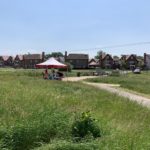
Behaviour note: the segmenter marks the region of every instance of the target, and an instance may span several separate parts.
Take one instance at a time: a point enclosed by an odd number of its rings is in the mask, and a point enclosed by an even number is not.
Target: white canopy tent
[[[50,58],[46,61],[42,63],[36,64],[36,68],[67,68],[67,65],[64,64],[57,61],[55,58],[52,57]]]

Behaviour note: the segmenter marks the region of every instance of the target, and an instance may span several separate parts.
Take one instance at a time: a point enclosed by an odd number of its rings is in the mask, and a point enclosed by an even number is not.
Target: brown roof
[[[111,55],[109,54],[102,54],[102,60],[105,59],[106,56],[109,56],[113,59]]]
[[[7,61],[9,58],[10,57],[12,56],[1,56],[4,61]]]
[[[42,59],[42,55],[40,54],[26,54],[25,56],[24,54],[24,59],[29,59],[27,60],[32,59],[40,59],[41,60]]]
[[[23,60],[23,55],[16,55],[16,58],[15,56],[14,60],[18,58],[20,59],[18,60]]]
[[[90,65],[88,66],[98,66],[100,64],[96,62],[92,62],[88,64]]]
[[[81,59],[88,60],[89,58],[88,54],[69,54],[67,57],[67,59]]]
[[[132,55],[122,55],[122,59],[123,58],[127,61],[131,56],[136,57],[136,55],[134,54],[130,54]]]

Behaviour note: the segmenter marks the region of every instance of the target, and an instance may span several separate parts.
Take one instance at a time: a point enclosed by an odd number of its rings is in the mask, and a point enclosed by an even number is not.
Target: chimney
[[[65,63],[67,59],[67,51],[65,51]]]
[[[42,52],[42,61],[46,60],[45,59],[45,52]]]
[[[144,63],[146,66],[146,53],[144,53]]]

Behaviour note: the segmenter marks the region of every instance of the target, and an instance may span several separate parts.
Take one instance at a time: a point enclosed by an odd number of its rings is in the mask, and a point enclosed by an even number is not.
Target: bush
[[[13,150],[28,150],[39,146],[43,143],[49,143],[50,141],[51,140],[55,138],[67,137],[67,134],[69,137],[69,124],[67,115],[63,112],[57,112],[48,111],[50,112],[45,112],[42,114],[37,114],[37,116],[35,116],[35,119],[33,118],[32,117],[33,121],[29,120],[28,121],[21,124],[17,124],[8,131],[5,133],[3,133],[2,141],[2,145],[1,148],[7,148]]]
[[[72,126],[72,133],[73,139],[74,137],[76,141],[81,140],[89,136],[89,134],[92,138],[96,138],[101,136],[100,130],[98,125],[96,124],[96,120],[93,118],[92,117],[90,113],[91,112],[83,112],[82,115],[75,119],[75,121]]]
[[[79,72],[77,72],[77,77],[80,77],[81,75],[81,73]]]
[[[67,66],[67,68],[60,68],[59,71],[66,71],[71,72],[73,67],[72,66],[70,63],[65,63]]]

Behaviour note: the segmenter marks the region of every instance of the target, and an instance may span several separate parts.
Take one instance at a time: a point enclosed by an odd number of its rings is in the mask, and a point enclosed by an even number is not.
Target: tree
[[[95,55],[95,59],[99,59],[101,55],[106,54],[106,53],[101,50],[99,52],[98,50],[96,57]]]
[[[51,57],[63,57],[64,55],[60,52],[53,52],[49,54],[47,54],[45,55],[45,59],[47,59]]]

